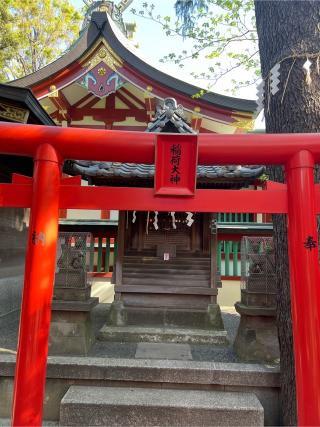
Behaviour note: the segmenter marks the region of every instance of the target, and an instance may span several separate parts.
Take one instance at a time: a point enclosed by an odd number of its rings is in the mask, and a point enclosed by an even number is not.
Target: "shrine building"
[[[92,3],[79,37],[60,58],[34,73],[9,83],[11,90],[30,89],[41,106],[45,117],[57,126],[70,127],[185,134],[210,133],[232,134],[248,132],[253,126],[255,102],[208,92],[200,97],[194,96],[199,92],[199,88],[170,76],[144,59],[128,38],[135,27],[123,21],[122,13],[131,2],[122,1],[118,6],[110,1]],[[161,212],[134,212],[98,211],[96,219],[118,220],[117,239],[117,259],[114,267],[115,297],[116,303],[134,316],[141,310],[159,310],[159,314],[169,310],[207,313],[208,307],[217,307],[217,297],[221,271],[221,246],[218,242],[217,231],[217,221],[223,217],[223,213]],[[64,164],[64,172],[69,175],[79,175],[90,185],[100,185],[134,187],[154,187],[154,165],[79,161],[71,159]],[[228,166],[197,166],[196,188],[218,188],[237,189],[260,186],[259,179],[265,169],[261,166],[232,165]],[[254,223],[258,217],[249,214],[238,219]],[[61,212],[61,222],[69,220],[71,212]],[[234,254],[233,270],[237,270],[238,254]],[[84,222],[86,230],[90,231],[90,219]],[[230,222],[237,219],[236,215],[228,217]],[[180,179],[176,172],[172,179]],[[219,319],[216,326],[223,328]]]
[[[78,129],[61,131],[48,126],[83,128],[85,144],[92,142],[99,158],[120,159],[100,151],[100,137],[90,129],[139,132],[151,133],[148,148],[152,155],[154,137],[154,157],[140,157],[143,141],[121,135],[128,148],[133,143],[138,150],[125,155],[156,164],[125,163],[84,159],[94,155],[88,151],[76,158],[64,159],[62,180],[56,179],[55,231],[59,227],[57,247],[44,244],[51,221],[49,204],[54,198],[49,187],[39,215],[41,219],[48,214],[46,229],[34,223],[33,205],[29,231],[29,204],[8,204],[0,213],[0,317],[8,316],[3,340],[10,353],[15,353],[15,343],[9,348],[13,323],[17,328],[23,281],[34,271],[32,294],[24,285],[23,292],[48,319],[46,348],[29,344],[27,361],[34,360],[24,373],[35,386],[38,373],[47,378],[44,401],[39,393],[27,395],[25,412],[13,409],[19,416],[44,402],[44,420],[61,425],[152,425],[195,425],[202,420],[205,425],[280,425],[279,346],[276,323],[275,262],[272,241],[271,212],[285,212],[284,192],[267,188],[264,166],[201,164],[197,144],[202,137],[209,151],[212,137],[198,134],[245,134],[253,130],[256,102],[210,92],[198,96],[201,89],[166,73],[165,65],[151,64],[130,41],[135,25],[124,22],[123,13],[133,0],[88,1],[89,6],[79,37],[58,59],[32,74],[0,86],[0,120],[28,126],[7,126],[30,138],[34,131],[42,144],[42,128],[27,125],[46,126],[45,131],[59,141],[61,152],[66,147],[57,134],[73,133],[81,138]],[[37,207],[36,190],[44,181],[33,170],[33,159],[19,156],[0,155],[0,182],[2,187],[21,189]],[[10,418],[16,354],[4,354],[0,356],[2,401],[0,407],[0,420]],[[37,295],[46,286],[48,265],[41,260],[50,259],[53,294],[39,309]],[[267,204],[281,196],[280,205],[267,210],[268,214],[257,213],[261,205],[249,203],[265,189]],[[43,342],[43,328],[36,317],[23,310],[23,328],[27,320]],[[24,274],[25,250],[34,251],[37,244],[41,250],[31,269]],[[233,204],[220,204],[220,209],[239,209],[243,213],[210,211],[217,197],[228,200],[228,190]],[[118,133],[100,132],[116,147]],[[113,199],[97,201],[97,194],[113,194]],[[227,149],[228,139],[219,139],[221,146],[225,143],[227,157],[235,154]],[[47,348],[49,356],[47,373],[42,358]],[[207,210],[203,212],[184,212],[185,206]],[[102,300],[101,293],[111,289],[110,300]],[[133,204],[123,196],[138,195]],[[101,210],[111,207],[142,210]],[[147,211],[158,206],[169,211]],[[101,286],[97,295],[93,291],[97,284]],[[61,170],[55,162],[57,177]],[[203,156],[203,163],[212,157]]]

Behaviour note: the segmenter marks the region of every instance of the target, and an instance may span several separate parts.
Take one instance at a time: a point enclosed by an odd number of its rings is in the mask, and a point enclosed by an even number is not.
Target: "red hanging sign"
[[[155,184],[155,195],[189,196],[193,196],[196,188],[196,176],[198,149],[198,140],[197,135],[165,134],[159,134],[157,137],[156,147]]]

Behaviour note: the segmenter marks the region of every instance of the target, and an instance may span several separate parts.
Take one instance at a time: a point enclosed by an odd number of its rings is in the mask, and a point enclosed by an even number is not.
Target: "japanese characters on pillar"
[[[155,182],[155,194],[168,196],[194,196],[196,187],[196,177],[198,150],[198,140],[197,135],[165,134],[159,134],[157,137],[156,147]]]

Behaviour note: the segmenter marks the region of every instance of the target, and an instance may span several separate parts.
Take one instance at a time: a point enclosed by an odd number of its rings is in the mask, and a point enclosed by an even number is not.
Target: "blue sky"
[[[135,22],[137,25],[137,30],[134,37],[134,43],[139,45],[139,49],[144,58],[150,59],[153,63],[158,62],[160,58],[172,51],[179,53],[191,44],[187,41],[183,41],[179,36],[173,37],[167,37],[159,26],[150,21],[133,15],[130,11],[133,7],[137,10],[142,10],[142,4],[146,0],[135,0],[125,13],[123,18],[127,22]],[[203,71],[210,66],[209,60],[198,61],[194,60],[189,62],[183,70],[174,64],[161,64],[161,67],[165,67],[166,72],[175,76],[181,79],[197,85],[201,84],[190,76],[190,71],[199,72]],[[174,0],[153,0],[156,7],[156,11],[155,15],[159,14],[163,16],[167,15],[174,16]],[[214,87],[211,90],[217,93],[231,95],[226,91],[231,85],[231,76],[221,81]],[[235,96],[251,99],[256,99],[256,91],[255,87],[249,87],[238,92]],[[83,6],[82,0],[70,0],[75,7],[80,8]],[[206,86],[203,82],[201,86]]]

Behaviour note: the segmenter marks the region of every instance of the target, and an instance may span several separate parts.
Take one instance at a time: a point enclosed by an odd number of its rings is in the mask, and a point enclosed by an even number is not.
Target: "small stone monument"
[[[246,237],[242,237],[241,248],[241,301],[236,303],[235,307],[237,311],[241,316],[240,322],[236,338],[234,344],[235,351],[241,360],[250,361],[271,362],[279,360],[279,347],[276,320],[276,292],[275,263],[273,243],[273,239],[269,237]]]
[[[91,285],[88,280],[87,271],[94,248],[91,243],[93,238],[91,234],[85,233],[63,232],[59,234],[57,253],[57,264],[55,278],[55,283],[52,308],[52,313],[49,349],[49,354],[65,354],[86,355],[88,352],[94,340],[91,322],[91,311],[94,306],[98,304],[98,298],[91,298]]]

